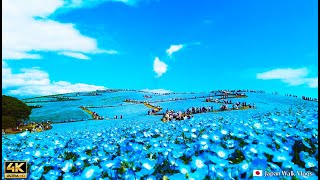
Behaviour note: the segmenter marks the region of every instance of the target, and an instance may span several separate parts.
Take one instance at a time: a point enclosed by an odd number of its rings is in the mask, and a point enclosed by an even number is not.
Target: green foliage
[[[76,161],[78,157],[77,155],[71,152],[64,152],[64,156],[65,160],[68,160],[73,159],[71,160]]]
[[[31,108],[21,101],[16,98],[8,96],[2,95],[2,127],[5,128],[12,128],[16,126],[16,121],[22,121],[29,118],[29,116],[31,113]]]
[[[227,159],[229,160],[231,164],[238,164],[244,161],[242,160],[245,160],[245,157],[241,150],[236,150],[236,151],[232,153],[231,157]]]
[[[2,127],[3,129],[12,128],[16,126],[16,120],[11,116],[2,116]]]
[[[51,166],[44,166],[44,170],[43,174],[45,174],[49,172],[49,171],[53,169]]]

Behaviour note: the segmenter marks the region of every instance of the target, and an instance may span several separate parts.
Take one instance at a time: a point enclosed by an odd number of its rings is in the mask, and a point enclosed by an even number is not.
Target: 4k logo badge
[[[17,179],[18,178],[27,178],[27,161],[5,161],[5,170],[4,174],[5,178],[9,178],[7,179],[13,178]]]

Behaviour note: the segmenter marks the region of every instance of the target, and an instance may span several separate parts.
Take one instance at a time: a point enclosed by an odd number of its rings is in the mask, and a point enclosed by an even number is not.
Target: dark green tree
[[[12,128],[16,127],[17,122],[22,122],[28,119],[30,114],[31,114],[31,108],[28,106],[23,102],[16,98],[4,95],[2,95],[2,128]]]

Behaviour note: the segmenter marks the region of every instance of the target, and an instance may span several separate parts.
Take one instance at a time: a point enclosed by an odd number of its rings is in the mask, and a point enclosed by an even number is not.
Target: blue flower
[[[241,173],[247,172],[250,168],[250,164],[248,162],[244,161],[243,162],[239,164],[240,173],[243,174]]]
[[[250,158],[255,157],[258,153],[259,155],[260,150],[255,147],[256,146],[250,145],[248,146],[244,149],[243,153],[246,158]]]
[[[33,170],[30,176],[31,179],[40,179],[42,175],[42,174],[44,171],[44,167],[42,166],[39,167],[35,166],[31,166],[36,168],[33,168]]]
[[[318,162],[315,158],[311,157],[310,157],[306,159],[305,159],[304,163],[305,161],[305,167],[308,168],[317,167],[318,166]]]
[[[203,134],[201,137],[204,139],[208,139],[209,136],[207,134]]]
[[[89,158],[89,156],[88,155],[84,153],[80,153],[79,156],[80,156],[79,159],[81,160],[85,160]]]
[[[199,156],[197,157],[198,156],[193,156],[192,158],[191,167],[194,169],[198,169],[207,168],[207,165],[205,164],[205,160],[204,158]]]
[[[62,165],[62,166],[61,170],[64,172],[69,172],[73,166],[73,160],[66,160]]]
[[[143,159],[145,160],[140,161],[143,168],[143,169],[147,175],[149,175],[153,173],[154,171],[154,167],[156,163],[156,161],[148,159]]]
[[[148,180],[156,180],[156,177],[154,176],[149,176],[145,179]]]
[[[123,175],[123,178],[126,179],[135,179],[135,177],[134,172],[130,169],[128,169],[128,171],[127,169]]]
[[[34,164],[35,165],[39,165],[43,163],[43,160],[40,158],[36,159],[35,158],[33,162]],[[58,163],[57,165],[59,165]]]
[[[76,160],[74,164],[79,167],[83,167],[84,163],[82,160],[78,159],[77,162]]]
[[[288,152],[275,152],[272,159],[273,162],[278,162],[291,161],[292,157],[293,156],[290,156]]]
[[[304,162],[305,160],[309,155],[309,153],[307,152],[301,151],[299,154],[300,160]]]
[[[200,168],[202,169],[198,169],[194,172],[189,174],[189,179],[195,179],[193,180],[204,179],[208,174],[208,168]]]
[[[37,150],[38,151],[34,151],[33,156],[37,158],[41,156],[41,151]]]
[[[209,144],[206,140],[201,140],[200,143],[199,147],[200,145],[199,149],[201,150],[205,150],[209,149],[209,145],[207,144]]]
[[[215,151],[219,157],[223,159],[227,159],[229,154],[226,150],[221,147],[218,147]]]
[[[182,174],[178,173],[179,174],[174,174],[170,176],[169,175],[169,180],[187,180],[186,176]]]
[[[268,147],[264,145],[260,145],[259,147],[260,151],[270,155],[273,155],[274,151]]]
[[[44,176],[46,180],[54,180],[58,179],[59,176],[61,176],[61,174],[60,170],[58,170],[54,169],[56,170],[51,170],[46,174]]]
[[[293,152],[292,151],[292,147],[288,145],[284,145],[282,146],[283,150],[287,151],[289,153]]]
[[[281,171],[281,168],[277,165],[273,163],[269,162],[268,163],[268,164],[272,171]]]
[[[219,159],[221,160],[217,162],[217,165],[221,167],[227,167],[229,165],[229,161],[224,159]]]
[[[183,152],[180,148],[177,147],[173,152],[172,150],[172,156],[175,158],[181,158],[179,157],[183,156],[184,153]]]
[[[176,166],[178,165],[178,159],[174,158],[171,154],[169,155],[168,156],[168,160],[171,165]]]
[[[227,140],[226,143],[227,148],[235,148],[236,144],[237,145],[236,141],[232,140]]]
[[[92,179],[98,176],[100,176],[101,172],[101,169],[97,166],[92,166],[94,165],[87,167],[86,167],[82,173],[81,177],[84,179]]]
[[[189,174],[191,171],[191,169],[189,165],[186,165],[182,163],[181,162],[178,166],[178,168],[180,172],[180,173],[184,174],[188,174],[187,173]]]
[[[268,160],[264,159],[255,158],[252,162],[251,167],[252,165],[253,169],[266,169],[267,167],[267,161]]]
[[[101,157],[106,155],[107,154],[103,151],[102,150],[98,151],[97,155],[98,153],[98,157],[99,155]]]
[[[215,142],[220,142],[221,140],[221,134],[216,132],[217,133],[213,133],[210,135],[210,139]]]
[[[66,173],[63,175],[63,179],[66,180],[73,180],[74,179],[74,175],[73,177],[72,173]]]
[[[226,178],[228,175],[226,172],[219,168],[219,169],[216,170],[216,174],[219,178],[226,179]]]
[[[221,132],[222,135],[227,135],[228,133],[229,132],[225,129],[222,129]]]
[[[313,148],[308,144],[310,143],[308,143],[303,139],[302,138],[302,143],[307,147],[311,149]]]

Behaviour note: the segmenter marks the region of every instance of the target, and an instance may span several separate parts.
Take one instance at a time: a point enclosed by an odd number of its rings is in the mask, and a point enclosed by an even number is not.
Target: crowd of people
[[[103,116],[97,115],[99,114],[95,112],[90,110],[86,107],[84,106],[80,106],[81,109],[92,115],[92,118],[95,120],[103,120],[104,118]],[[123,115],[116,115],[112,118],[115,119],[122,119],[123,117]],[[107,115],[105,118],[105,119],[109,119]],[[83,122],[83,119],[82,120]]]
[[[297,98],[298,96],[290,94],[285,94],[285,96],[288,96]]]
[[[66,123],[73,122],[84,121],[84,119],[78,120],[72,119],[68,119],[70,120],[63,120],[59,122],[62,123]]]
[[[123,115],[117,116],[119,115],[115,115],[114,118],[114,119],[122,119],[123,117]],[[106,118],[107,119],[108,119],[107,115]],[[118,117],[119,117],[120,118],[118,118]]]
[[[237,110],[241,107],[244,107],[255,108],[255,103],[252,104],[248,103],[248,104],[245,102],[237,102],[233,104],[232,103],[232,108],[233,110]]]
[[[232,104],[232,102],[230,99],[229,101],[222,98],[223,99],[213,99],[211,96],[210,98],[206,98],[206,100],[204,101],[209,102],[221,103],[228,104]]]
[[[11,132],[23,132],[23,130],[28,131],[31,133],[34,132],[43,132],[41,131],[52,129],[51,122],[49,121],[45,121],[47,122],[42,121],[41,123],[29,122],[20,122],[16,124],[18,126],[15,128],[10,129]],[[3,135],[6,134],[7,130],[6,129],[2,129],[2,133]]]
[[[251,108],[255,108],[255,103],[252,104],[248,103],[247,105],[247,102],[238,102],[238,101],[234,103],[231,102],[231,99],[228,103],[228,101],[226,101],[221,105],[220,110],[221,111],[229,110],[228,109],[228,104],[232,104],[232,110],[239,110],[241,108],[248,107],[249,109]]]
[[[303,101],[304,100],[311,101],[318,101],[318,99],[316,98],[314,98],[302,96]]]
[[[144,101],[137,100],[129,99],[125,99],[124,102],[137,103],[138,104],[139,103],[143,103],[147,101]]]
[[[265,91],[259,90],[250,90],[246,89],[248,90],[242,89],[244,90],[237,89],[239,90],[215,90],[210,92],[213,93],[219,93],[228,92],[233,94],[238,93],[243,93],[247,92],[256,93],[265,93]]]
[[[255,104],[254,103],[252,104],[245,102],[238,102],[232,103],[230,99],[230,101],[224,100],[224,103],[221,105],[219,110],[214,110],[213,106],[193,107],[189,108],[182,112],[182,111],[175,112],[174,110],[170,110],[166,109],[166,112],[158,115],[163,115],[162,120],[163,121],[180,120],[190,119],[194,113],[195,114],[204,113],[218,111],[224,111],[229,110],[228,105],[228,104],[232,104],[232,109],[230,110],[239,110],[240,108],[247,107],[250,109],[251,108],[255,108]]]
[[[181,111],[175,112],[175,111],[171,109],[171,110],[166,109],[166,111],[163,115],[162,121],[166,121],[179,120],[184,120],[189,119],[194,116],[193,115],[193,114],[197,114],[202,113],[212,112],[214,111],[213,106],[208,106],[206,107],[192,107],[187,109],[183,112]]]
[[[101,93],[93,92],[91,93],[87,93],[81,95],[83,96],[98,96],[103,95]]]
[[[162,121],[166,122],[167,121],[178,120],[182,120],[191,119],[189,118],[193,117],[191,113],[189,112],[184,112],[180,111],[176,112],[173,110],[169,110],[167,109],[163,116]]]
[[[146,95],[145,95],[142,97],[147,98],[152,98],[151,94],[150,96]]]
[[[302,96],[303,101],[304,100],[311,101],[319,101],[317,100],[319,99],[310,97]],[[293,97],[297,98],[299,96],[290,94],[285,94],[285,96]]]
[[[33,108],[41,108],[43,106],[37,105],[31,105],[28,107]]]
[[[99,114],[95,112],[90,110],[86,107],[84,106],[80,106],[81,109],[89,113],[90,115],[91,113],[92,118],[96,120],[101,120],[104,118],[102,116],[98,115]]]

